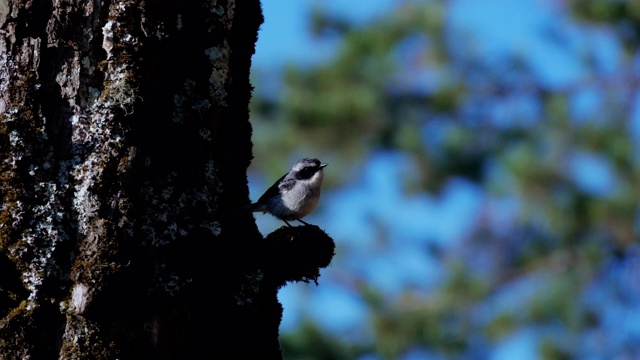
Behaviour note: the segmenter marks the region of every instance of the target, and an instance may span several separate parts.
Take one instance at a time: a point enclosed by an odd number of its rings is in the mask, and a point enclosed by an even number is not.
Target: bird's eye
[[[306,177],[312,176],[315,171],[316,170],[312,167],[306,167],[301,170],[301,174],[302,174]]]

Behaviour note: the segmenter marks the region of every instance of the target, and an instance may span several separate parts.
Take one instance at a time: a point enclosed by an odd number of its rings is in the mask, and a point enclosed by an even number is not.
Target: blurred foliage
[[[333,60],[314,67],[287,67],[282,76],[281,91],[261,94],[261,74],[254,74],[257,90],[252,103],[255,149],[271,179],[281,175],[270,170],[286,168],[291,161],[288,154],[319,153],[335,170],[326,173],[331,187],[349,181],[363,159],[375,149],[390,149],[410,153],[416,160],[417,191],[437,192],[452,178],[464,178],[480,186],[491,199],[513,198],[521,206],[515,223],[497,227],[485,219],[461,246],[440,255],[449,275],[440,286],[426,297],[408,292],[399,299],[386,299],[373,288],[363,285],[358,288],[371,313],[372,343],[354,345],[325,334],[308,322],[298,332],[281,337],[286,358],[350,359],[374,353],[385,359],[398,359],[417,346],[444,358],[486,358],[492,346],[526,328],[541,333],[538,353],[541,359],[583,358],[589,351],[582,346],[595,334],[606,334],[605,305],[582,300],[596,294],[624,292],[640,295],[640,283],[617,282],[606,286],[612,270],[621,266],[631,269],[625,276],[640,270],[640,261],[629,260],[637,255],[640,169],[629,119],[637,84],[633,66],[623,65],[615,80],[593,68],[589,81],[555,90],[537,80],[523,59],[514,57],[497,69],[478,55],[458,52],[446,32],[445,2],[399,1],[395,11],[363,27],[317,9],[312,15],[312,27],[318,37],[342,37],[341,46]],[[565,2],[574,17],[585,26],[609,27],[625,44],[624,64],[632,63],[640,41],[640,1],[576,0]],[[593,190],[580,184],[571,168],[577,158],[586,158],[607,164],[615,183],[606,191]],[[595,88],[600,98],[598,112],[578,116],[570,109],[576,95]],[[640,358],[640,344],[618,340],[600,340],[621,346],[596,354],[594,358]],[[507,293],[516,303],[503,304]],[[487,254],[490,265],[476,259]],[[427,77],[427,86],[415,79],[420,77]],[[513,288],[529,289],[518,293]]]

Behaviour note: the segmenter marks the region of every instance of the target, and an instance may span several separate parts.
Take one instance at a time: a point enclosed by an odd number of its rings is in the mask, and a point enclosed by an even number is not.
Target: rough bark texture
[[[250,61],[262,17],[258,0],[234,1],[90,1],[0,0],[0,177],[0,359],[92,359],[281,358],[277,335],[282,311],[275,294],[286,281],[314,281],[333,256],[333,241],[317,227],[282,229],[263,240],[250,216],[223,223],[227,215],[249,201],[246,174],[251,157],[251,129],[248,119]]]

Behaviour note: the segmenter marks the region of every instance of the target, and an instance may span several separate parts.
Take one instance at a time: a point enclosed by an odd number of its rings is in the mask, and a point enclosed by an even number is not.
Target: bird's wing
[[[278,186],[280,193],[282,193],[287,192],[292,189],[297,180],[293,178],[284,178],[280,180]]]
[[[260,197],[256,203],[260,204],[265,202],[268,199],[278,194],[282,191],[280,187],[282,186],[282,183],[287,182],[284,180],[287,174],[285,174],[269,188],[266,190],[264,194]],[[285,190],[289,190],[293,184],[292,184]]]

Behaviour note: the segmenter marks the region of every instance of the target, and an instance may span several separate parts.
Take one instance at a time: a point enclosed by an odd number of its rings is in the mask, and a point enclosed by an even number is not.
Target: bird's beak
[[[320,165],[320,169],[321,169],[329,165],[328,163],[321,163]]]

